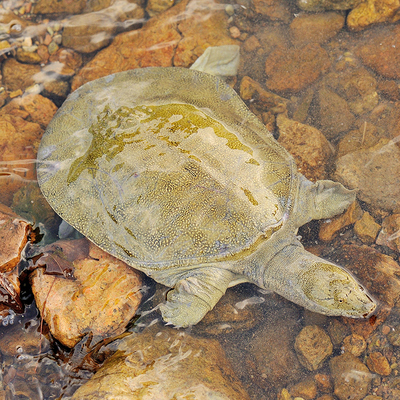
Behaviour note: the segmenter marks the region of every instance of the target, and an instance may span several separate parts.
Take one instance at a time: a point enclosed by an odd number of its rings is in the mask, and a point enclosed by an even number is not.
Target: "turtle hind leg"
[[[166,303],[160,305],[161,313],[164,321],[172,324],[178,327],[188,327],[196,324],[204,317],[207,312],[211,310],[223,295],[231,282],[234,278],[234,274],[227,270],[216,267],[210,267],[206,267],[192,270],[185,275],[176,283],[174,288],[167,293],[167,299]]]

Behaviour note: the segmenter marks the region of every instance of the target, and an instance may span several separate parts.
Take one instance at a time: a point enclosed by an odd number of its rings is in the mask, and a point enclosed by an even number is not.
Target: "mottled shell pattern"
[[[246,107],[234,90],[217,77],[196,71],[180,68],[145,68],[118,73],[85,84],[69,96],[46,130],[39,149],[38,181],[43,193],[54,210],[66,221],[104,250],[133,266],[160,270],[178,265],[183,266],[238,257],[258,240],[268,237],[281,226],[290,213],[297,185],[297,175],[293,159],[274,139],[264,126]]]

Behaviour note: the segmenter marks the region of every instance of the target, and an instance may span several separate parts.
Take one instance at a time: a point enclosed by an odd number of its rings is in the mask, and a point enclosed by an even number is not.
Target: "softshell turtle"
[[[163,284],[173,288],[160,308],[164,320],[180,327],[196,324],[217,302],[229,287],[245,281],[273,291],[313,312],[354,317],[365,317],[375,309],[376,304],[357,281],[344,269],[305,251],[296,234],[299,227],[313,219],[329,218],[345,210],[355,198],[355,194],[338,183],[326,180],[313,183],[297,172],[294,160],[249,110],[236,93],[219,78],[197,71],[180,68],[145,68],[118,73],[85,84],[69,96],[48,127],[42,139],[39,150],[38,182],[49,203],[61,217],[101,248]]]

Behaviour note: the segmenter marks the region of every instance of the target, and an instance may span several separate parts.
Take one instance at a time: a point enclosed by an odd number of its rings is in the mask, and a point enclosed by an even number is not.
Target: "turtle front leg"
[[[178,327],[186,327],[197,324],[205,315],[209,311],[214,307],[219,300],[224,294],[230,283],[234,278],[234,274],[229,271],[215,267],[207,267],[193,270],[182,276],[173,289],[167,293],[167,299],[166,303],[160,305],[161,313],[164,321],[172,324]]]

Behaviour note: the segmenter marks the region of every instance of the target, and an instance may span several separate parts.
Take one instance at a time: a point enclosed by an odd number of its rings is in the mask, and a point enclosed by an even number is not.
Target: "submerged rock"
[[[354,231],[363,243],[368,244],[372,244],[375,240],[381,227],[380,225],[376,223],[373,217],[367,212],[365,212],[360,220],[356,221],[354,227]]]
[[[338,10],[346,10],[351,9],[360,4],[364,0],[297,0],[297,3],[300,8],[306,11],[317,11]]]
[[[296,46],[302,46],[309,43],[323,43],[334,37],[342,28],[344,25],[345,19],[343,15],[337,12],[328,12],[324,13],[310,14],[304,13],[299,15],[294,19],[290,25],[290,30],[291,42]]]
[[[358,189],[358,198],[368,204],[374,209],[381,209],[390,212],[400,213],[400,149],[396,144],[396,140],[381,139],[378,144],[367,149],[361,149],[345,155],[339,158],[336,163],[336,171],[335,175],[336,179],[351,189]]]
[[[365,65],[369,67],[382,76],[391,79],[400,79],[400,69],[398,68],[400,61],[400,46],[398,45],[400,41],[400,25],[395,25],[397,26],[381,27],[378,30],[372,30],[363,35],[363,44],[357,48],[356,53],[362,60]]]
[[[89,254],[78,252],[84,239],[69,241],[65,241],[53,244],[53,253],[48,249],[44,255],[48,254],[46,261],[47,271],[51,266],[53,275],[46,274],[44,268],[38,268],[31,274],[30,279],[37,306],[48,325],[53,336],[67,347],[74,347],[84,335],[90,332],[97,338],[109,337],[122,333],[130,320],[135,314],[141,300],[141,275],[123,262],[111,256],[92,244],[89,244]],[[74,280],[65,278],[63,271],[68,269],[67,263],[72,264]],[[56,271],[56,266],[61,266],[62,270]]]
[[[395,251],[400,252],[400,214],[394,214],[385,218],[382,223],[382,229],[380,232],[376,242],[378,245],[382,245],[386,246]]]
[[[322,367],[324,361],[333,353],[333,346],[329,337],[322,328],[316,325],[308,325],[302,329],[302,330],[297,336],[295,342],[295,349],[299,360],[301,364],[311,371],[314,371]]]
[[[33,76],[37,73],[40,72],[41,68],[39,65],[29,64],[24,64],[19,62],[13,58],[8,58],[2,65],[2,69],[3,81],[8,91],[24,90],[35,83]]]
[[[219,343],[214,340],[196,338],[187,333],[170,328],[153,325],[142,333],[129,336],[122,340],[116,353],[110,357],[95,375],[85,384],[76,391],[72,399],[81,400],[100,400],[123,399],[127,400],[164,399],[189,399],[204,400],[208,399],[219,400],[249,400],[249,397],[236,377]]]
[[[267,88],[273,91],[285,93],[296,93],[304,89],[317,80],[330,66],[330,62],[327,51],[317,44],[312,43],[303,47],[300,52],[297,48],[278,48],[270,53],[266,60],[265,71],[268,76],[266,83]]]
[[[184,0],[162,13],[150,19],[142,29],[121,34],[115,37],[111,45],[99,52],[74,78],[72,84],[73,91],[84,83],[113,73],[141,67],[158,66],[176,66],[189,67],[209,46],[237,44],[235,40],[230,37],[227,30],[227,21],[228,17],[223,10],[218,11],[203,7],[196,8],[196,4]],[[201,36],[197,32],[202,32]]]
[[[287,24],[293,17],[293,7],[290,0],[252,0],[253,5],[256,12],[263,15],[267,17],[273,21],[282,21]]]
[[[338,94],[327,87],[321,87],[316,98],[316,108],[315,117],[318,122],[318,125],[323,134],[330,140],[336,138],[351,128],[355,120],[354,116],[351,112],[348,104],[345,99],[338,95]]]
[[[111,6],[100,11],[77,15],[72,16],[64,25],[62,37],[62,42],[63,46],[72,48],[82,53],[90,53],[100,49],[108,45],[117,32],[139,28],[144,20],[144,10],[136,4],[130,2],[126,1],[117,1]]]
[[[52,13],[56,14],[60,13],[75,14],[83,12],[85,8],[87,0],[76,0],[72,1],[68,0],[38,0],[34,5],[32,12],[35,14],[52,14]]]
[[[279,304],[279,307],[266,313],[263,323],[259,325],[248,345],[248,355],[246,361],[248,369],[248,374],[255,385],[263,387],[265,390],[269,390],[288,385],[299,380],[301,377],[302,368],[299,362],[293,347],[293,343],[297,334],[301,327],[298,322],[300,317],[298,311],[291,305],[283,304]]]
[[[284,114],[279,114],[277,118],[277,124],[279,131],[279,137],[278,142],[295,158],[298,170],[301,173],[308,179],[312,181],[316,181],[320,179],[328,179],[327,166],[333,154],[331,146],[325,136],[317,129],[311,126],[303,124],[299,122],[288,119]]]
[[[330,363],[330,368],[334,384],[334,394],[341,400],[362,400],[367,394],[369,390],[372,378],[372,375],[365,364],[364,364],[356,357],[347,352],[342,355],[333,358]]]
[[[397,0],[367,0],[360,4],[351,11],[347,17],[347,24],[349,28],[356,30],[361,30],[371,25],[379,23],[394,22],[398,21],[400,18],[400,2]]]

